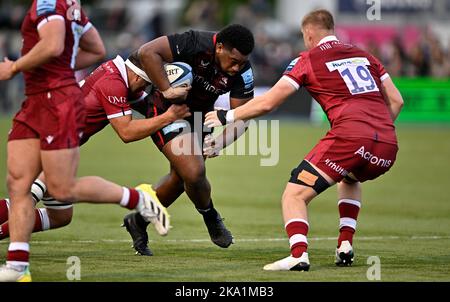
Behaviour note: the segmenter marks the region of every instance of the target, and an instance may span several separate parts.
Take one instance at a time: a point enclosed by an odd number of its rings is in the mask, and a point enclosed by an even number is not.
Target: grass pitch
[[[335,186],[313,201],[309,214],[311,228],[309,232],[311,269],[308,273],[286,272],[263,272],[263,265],[288,255],[289,248],[281,217],[280,198],[291,171],[325,132],[326,128],[291,122],[281,121],[279,164],[273,167],[260,167],[258,156],[225,156],[208,161],[207,173],[213,189],[213,200],[235,238],[235,244],[224,250],[211,243],[201,217],[184,194],[170,209],[173,228],[167,237],[159,237],[153,229],[149,229],[151,250],[156,254],[152,257],[135,256],[128,233],[119,226],[127,211],[116,206],[79,204],[75,206],[75,214],[72,224],[65,228],[32,235],[31,270],[34,281],[66,281],[67,257],[78,256],[81,262],[81,281],[330,281],[367,281],[368,257],[378,256],[381,263],[381,281],[450,281],[450,199],[447,189],[450,183],[450,128],[438,126],[425,127],[402,125],[398,127],[400,150],[397,162],[389,173],[377,180],[363,185],[363,205],[358,222],[358,229],[354,242],[356,257],[354,265],[348,268],[339,268],[334,265],[334,253],[338,231],[338,213]],[[168,172],[168,163],[149,140],[124,145],[109,126],[82,148],[79,175],[98,175],[124,185],[133,186],[142,183],[153,183]],[[11,121],[3,117],[0,121],[0,196],[5,196],[6,137]],[[0,262],[4,262],[8,241],[0,241]]]

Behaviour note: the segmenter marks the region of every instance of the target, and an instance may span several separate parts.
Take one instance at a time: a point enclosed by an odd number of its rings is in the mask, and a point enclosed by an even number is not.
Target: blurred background
[[[217,31],[229,23],[239,23],[248,27],[254,32],[257,46],[251,58],[254,67],[256,84],[260,93],[276,82],[287,66],[304,48],[300,32],[300,22],[304,15],[315,8],[326,8],[334,13],[337,33],[340,40],[355,44],[369,51],[382,61],[400,89],[406,101],[405,108],[400,117],[400,121],[450,122],[450,90],[448,80],[450,76],[450,0],[382,0],[380,20],[369,20],[366,13],[372,5],[365,0],[330,0],[308,1],[284,0],[130,0],[81,0],[82,4],[90,19],[100,32],[107,47],[107,60],[119,54],[125,57],[144,43],[162,35],[193,29]],[[20,55],[21,42],[20,27],[31,1],[27,0],[0,0],[0,56],[15,59]],[[306,92],[301,91],[294,102],[288,102],[277,110],[277,115],[294,115],[301,118],[322,121],[323,115]],[[14,80],[0,83],[0,114],[10,115],[18,109],[23,98],[23,79],[17,75]],[[77,75],[81,78],[92,70],[84,70]]]

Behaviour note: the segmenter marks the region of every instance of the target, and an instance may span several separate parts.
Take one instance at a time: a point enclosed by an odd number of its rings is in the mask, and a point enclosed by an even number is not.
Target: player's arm
[[[172,88],[166,74],[164,67],[164,62],[173,62],[173,56],[168,37],[167,36],[163,36],[147,43],[140,47],[138,54],[141,62],[145,71],[152,81],[153,84],[156,85],[166,99],[173,99],[184,98],[187,94],[189,87],[182,87]]]
[[[216,157],[222,149],[224,149],[233,143],[246,132],[248,126],[247,122],[240,121],[236,121],[227,125],[223,130],[216,138],[212,138],[212,136],[205,137],[204,155],[210,158]],[[233,109],[243,105],[251,99],[242,99],[230,98],[230,108]]]
[[[388,77],[382,81],[382,89],[384,97],[384,99],[388,107],[393,121],[395,121],[397,118],[404,104],[404,102],[402,96],[390,77]]]
[[[61,19],[53,19],[41,26],[38,30],[40,40],[28,53],[14,62],[7,59],[4,62],[0,63],[0,80],[6,80],[11,78],[19,72],[31,70],[47,62],[56,57],[60,56],[64,50],[65,44],[65,22]]]
[[[99,33],[95,27],[89,24],[89,28],[82,36],[79,43],[79,48],[76,60],[75,69],[76,70],[84,69],[104,59],[106,52],[104,44],[101,37]]]
[[[267,92],[264,94],[254,98],[245,104],[229,111],[222,110],[210,112],[206,114],[205,125],[209,127],[214,127],[240,120],[246,121],[250,119],[264,115],[269,113],[275,109],[280,105],[291,95],[297,91],[297,88],[293,86],[290,82],[282,78]]]
[[[131,115],[128,115],[110,119],[110,123],[123,142],[128,143],[146,138],[155,133],[162,128],[176,121],[190,116],[189,109],[186,105],[172,105],[167,111],[162,114],[152,118],[134,120]]]

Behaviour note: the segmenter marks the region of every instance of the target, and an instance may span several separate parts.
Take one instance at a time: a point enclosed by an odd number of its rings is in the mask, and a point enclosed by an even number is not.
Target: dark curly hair
[[[226,27],[220,31],[217,35],[216,42],[221,43],[228,49],[232,50],[230,49],[236,48],[241,54],[245,55],[249,55],[253,51],[255,44],[254,37],[251,31],[247,28],[241,25],[237,24],[233,24]]]

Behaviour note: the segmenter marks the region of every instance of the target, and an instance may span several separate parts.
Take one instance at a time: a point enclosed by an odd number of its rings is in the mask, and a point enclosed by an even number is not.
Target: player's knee
[[[202,186],[206,181],[206,171],[204,166],[200,166],[202,167],[197,167],[187,170],[185,174],[184,172],[183,179],[184,183],[191,186]]]
[[[49,185],[47,186],[49,194],[55,199],[61,202],[66,202],[70,203],[74,201],[74,196],[72,188],[67,186],[59,186]]]
[[[7,184],[7,188],[10,195],[23,194],[29,194],[31,185],[30,187],[29,181],[26,178],[15,175],[12,173],[8,173],[6,182]]]
[[[302,189],[299,187],[294,190],[292,189],[286,189],[283,193],[281,202],[282,206],[286,206],[290,203],[303,203],[307,204],[309,203],[311,199],[306,197],[308,196],[305,193],[305,189]]]

